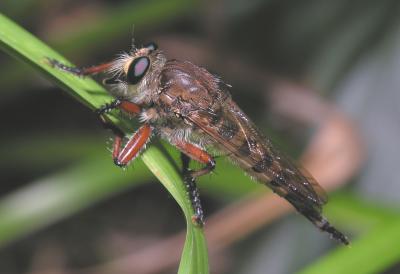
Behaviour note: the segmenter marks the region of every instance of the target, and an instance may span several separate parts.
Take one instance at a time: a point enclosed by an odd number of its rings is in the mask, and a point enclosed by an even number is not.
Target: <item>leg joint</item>
[[[207,164],[208,168],[209,166],[210,171],[213,171],[214,170],[216,166],[216,162],[215,162],[214,158],[211,157],[209,162]]]

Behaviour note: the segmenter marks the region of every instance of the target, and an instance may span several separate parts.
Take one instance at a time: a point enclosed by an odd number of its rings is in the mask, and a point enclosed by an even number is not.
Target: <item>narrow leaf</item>
[[[70,64],[67,60],[47,46],[35,37],[4,16],[0,14],[0,47],[13,56],[24,62],[29,63],[46,77],[51,79],[68,93],[87,106],[93,109],[97,108],[111,99],[105,90],[94,81],[88,78],[80,78],[58,70],[53,68],[46,62],[46,58],[54,58],[66,64]],[[181,261],[179,273],[191,273],[195,274],[202,273],[208,273],[208,262],[206,245],[202,229],[197,228],[189,221],[193,212],[191,205],[184,188],[182,180],[171,163],[169,162],[167,157],[156,148],[152,147],[142,154],[145,162],[160,180],[177,201],[181,207],[186,217],[188,227],[187,234],[187,239]],[[112,121],[122,125],[122,121],[116,117],[112,117]]]

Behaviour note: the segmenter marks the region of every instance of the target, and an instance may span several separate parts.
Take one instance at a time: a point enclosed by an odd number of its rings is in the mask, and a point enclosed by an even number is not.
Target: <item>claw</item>
[[[204,218],[204,216],[195,214],[196,215],[192,215],[191,219],[193,224],[198,227],[201,228],[203,228],[205,223]]]

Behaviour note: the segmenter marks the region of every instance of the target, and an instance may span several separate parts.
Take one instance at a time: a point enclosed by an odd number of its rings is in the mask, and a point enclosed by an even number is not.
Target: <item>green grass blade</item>
[[[380,224],[394,219],[399,217],[398,211],[394,208],[389,208],[384,206],[369,202],[348,192],[339,191],[330,196],[330,201],[324,208],[326,215],[335,220],[335,224],[339,227],[344,227],[355,234],[362,234]]]
[[[186,239],[178,274],[179,273],[183,274],[190,273],[194,273],[199,274],[208,273],[208,265],[207,248],[205,239],[201,229],[193,225],[191,221],[191,217],[193,214],[192,208],[187,206],[188,200],[186,196],[181,194],[186,192],[186,191],[179,175],[174,167],[170,164],[168,160],[159,149],[153,146],[148,149],[142,158],[145,163],[149,168],[171,193],[182,209],[186,216],[187,230]]]
[[[32,35],[4,16],[0,14],[0,47],[15,57],[23,61],[32,65],[46,77],[51,79],[71,95],[92,109],[97,108],[110,99],[106,91],[94,81],[88,78],[80,78],[57,70],[50,67],[45,60],[46,57],[54,58],[69,65],[66,59],[61,56]],[[186,217],[188,227],[187,238],[181,260],[179,273],[208,273],[208,262],[206,245],[202,229],[198,229],[189,221],[193,211],[185,190],[182,185],[183,183],[180,177],[166,156],[155,147],[151,147],[142,155],[145,162],[175,198],[182,209]],[[113,121],[120,124],[120,120],[114,117]]]
[[[109,157],[104,152],[82,162],[75,166],[37,180],[22,188],[7,195],[0,200],[0,247],[5,245],[14,240],[44,227],[79,211],[105,198],[131,187],[136,186],[152,178],[151,174],[140,159],[135,164],[135,169],[124,172],[112,165]]]
[[[132,30],[132,26],[135,26],[136,31],[140,33],[143,30],[148,29],[157,25],[172,21],[181,16],[195,10],[199,3],[197,0],[152,0],[150,1],[134,2],[129,2],[119,5],[112,4],[106,12],[100,13],[96,19],[86,22],[73,30],[67,31],[62,31],[56,37],[52,35],[48,38],[55,49],[74,56],[81,56],[93,52],[93,47],[97,52],[109,46],[109,43],[119,38],[130,34]],[[4,67],[0,74],[0,81],[7,87],[12,87],[12,94],[7,90],[3,90],[2,94],[9,96],[15,95],[16,92],[22,89],[24,83],[20,80],[22,76],[21,70],[25,71],[25,68],[19,64],[9,62]],[[131,45],[127,44],[127,48]]]
[[[400,260],[400,220],[398,219],[390,222],[386,222],[376,227],[369,232],[352,243],[350,247],[340,247],[299,273],[301,274],[319,274],[354,273],[365,274],[380,273]]]
[[[92,109],[99,107],[110,100],[110,96],[105,91],[102,87],[97,84],[94,80],[79,78],[75,76],[64,73],[49,66],[46,60],[46,57],[53,58],[65,63],[70,64],[67,60],[32,35],[21,28],[3,15],[0,14],[0,47],[8,53],[18,59],[31,65],[35,68],[40,71],[48,78],[54,81],[71,95]]]
[[[326,212],[328,216],[335,220],[335,224],[341,227],[345,227],[355,235],[359,235],[358,238],[351,238],[351,243],[350,247],[339,247],[317,261],[300,272],[302,274],[325,273],[380,273],[386,270],[400,260],[400,251],[399,247],[400,243],[400,222],[399,213],[395,209],[386,207],[368,202],[348,193],[339,192],[333,195],[331,200],[326,207]]]
[[[28,139],[26,136],[13,136],[0,140],[0,149],[2,157],[0,159],[0,166],[5,170],[12,169],[16,166],[22,169],[27,168],[30,170],[38,169],[43,170],[44,166],[49,167],[60,166],[60,164],[70,163],[82,160],[82,155],[88,155],[99,154],[99,152],[103,152],[109,156],[106,149],[105,135],[93,134],[88,134],[85,132],[63,132],[51,131],[51,133],[47,132],[44,133],[30,134]],[[54,157],[54,151],[57,151],[57,157]],[[12,150],[8,149],[12,146]]]

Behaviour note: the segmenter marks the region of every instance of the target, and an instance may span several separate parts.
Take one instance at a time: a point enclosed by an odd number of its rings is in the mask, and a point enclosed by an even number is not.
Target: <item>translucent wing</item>
[[[219,149],[227,152],[229,156],[243,168],[246,172],[259,181],[268,185],[275,192],[288,200],[299,210],[304,207],[311,208],[320,212],[322,206],[326,201],[326,196],[323,190],[313,178],[297,167],[289,160],[275,149],[269,140],[268,140],[258,131],[250,120],[239,108],[234,102],[230,101],[224,103],[223,107],[216,112],[211,110],[191,112],[186,118],[200,128],[203,132],[209,135]]]

